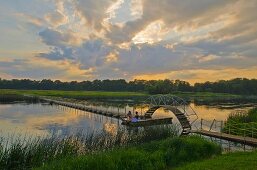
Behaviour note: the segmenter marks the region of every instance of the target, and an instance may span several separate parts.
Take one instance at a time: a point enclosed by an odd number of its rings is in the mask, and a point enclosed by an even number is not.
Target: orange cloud
[[[117,51],[113,52],[112,52],[107,55],[106,58],[105,57],[107,63],[116,62],[118,61],[118,55],[119,55]]]

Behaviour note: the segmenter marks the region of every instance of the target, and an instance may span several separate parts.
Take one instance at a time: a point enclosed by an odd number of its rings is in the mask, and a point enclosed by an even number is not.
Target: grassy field
[[[242,152],[230,153],[215,157],[215,158],[210,159],[201,161],[197,161],[175,169],[178,170],[253,170],[257,169],[257,151],[253,151],[255,152]]]
[[[241,95],[230,94],[226,93],[220,93],[204,92],[174,92],[174,96],[175,95],[183,97],[193,97],[206,98],[211,97],[209,98],[216,97],[232,97],[236,98],[237,97],[241,97]]]
[[[32,95],[46,96],[67,97],[73,97],[77,98],[81,97],[88,98],[127,98],[140,97],[144,97],[151,96],[147,93],[141,92],[117,92],[97,91],[71,91],[51,90],[20,90],[4,89],[0,89],[0,94],[5,95],[21,95],[25,94]],[[238,98],[242,97],[241,95],[237,95],[222,93],[199,92],[175,92],[171,94],[173,94],[181,97],[190,98]]]
[[[199,137],[191,136],[192,137],[178,138],[168,138],[164,140],[147,143],[132,147],[127,148],[115,149],[110,151],[97,153],[90,155],[83,156],[77,157],[69,157],[62,159],[54,161],[41,167],[35,169],[42,170],[49,170],[47,169],[56,170],[69,170],[73,169],[76,170],[80,169],[109,170],[124,170],[128,169],[139,170],[145,170],[143,169],[151,170],[166,169],[169,167],[176,167],[185,163],[191,162],[196,160],[200,160],[205,158],[209,158],[215,155],[219,155],[221,151],[220,147],[213,143],[207,141]]]
[[[134,92],[116,92],[96,91],[71,91],[51,90],[10,90],[2,89],[0,93],[0,95],[25,95],[46,96],[64,97],[75,98],[125,98],[144,97],[148,95],[146,93]]]

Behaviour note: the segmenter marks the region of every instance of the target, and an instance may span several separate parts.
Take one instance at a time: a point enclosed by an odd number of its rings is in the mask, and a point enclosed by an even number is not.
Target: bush
[[[257,108],[253,108],[247,112],[237,112],[230,114],[224,127],[222,130],[222,132],[226,133],[231,134],[242,136],[246,136],[250,137],[257,138]]]
[[[204,140],[202,138],[195,136],[191,136],[193,137],[185,138],[176,138],[169,142],[166,141],[162,147],[163,150],[166,150],[165,155],[165,159],[168,166],[176,166],[182,164],[186,162],[191,162],[197,160],[208,158],[209,158],[214,155],[220,154],[221,152],[221,148],[215,144]]]

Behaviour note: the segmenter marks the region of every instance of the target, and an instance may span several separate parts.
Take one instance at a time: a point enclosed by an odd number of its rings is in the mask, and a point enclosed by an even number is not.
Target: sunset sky
[[[19,78],[27,78],[40,80],[47,78],[68,81],[74,80],[78,81],[100,79],[124,79],[128,80],[139,79],[179,79],[192,82],[214,81],[224,79],[230,79],[238,77],[257,78],[257,0],[133,0],[0,0],[0,78],[8,79]]]

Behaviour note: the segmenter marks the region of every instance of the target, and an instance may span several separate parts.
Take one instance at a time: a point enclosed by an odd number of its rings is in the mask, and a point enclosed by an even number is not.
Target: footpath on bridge
[[[42,100],[50,103],[51,104],[55,104],[59,105],[76,109],[93,113],[105,116],[114,118],[119,119],[123,121],[122,124],[125,125],[133,127],[149,126],[156,125],[168,124],[172,124],[172,117],[162,118],[153,118],[149,117],[141,116],[141,119],[139,121],[135,122],[126,121],[126,109],[125,112],[120,111],[119,108],[116,111],[112,110],[104,109],[100,109],[96,107],[93,107],[87,106],[83,104],[69,102],[58,100],[46,98],[45,97],[43,98],[39,98]]]
[[[204,130],[192,130],[189,132],[203,135],[217,138],[226,140],[239,143],[251,146],[255,146],[256,148],[257,144],[257,139],[255,138],[239,136],[230,134],[223,133],[219,132],[215,132]]]

